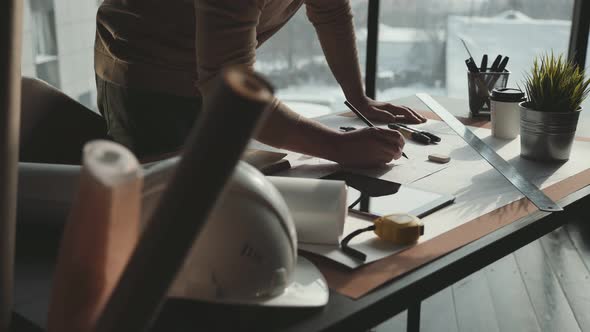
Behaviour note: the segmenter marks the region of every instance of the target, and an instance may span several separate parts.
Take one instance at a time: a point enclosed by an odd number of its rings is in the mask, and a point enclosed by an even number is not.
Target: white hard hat
[[[293,222],[285,201],[277,190],[258,170],[244,162],[239,162],[223,196],[218,202],[208,221],[192,249],[170,292],[172,296],[224,303],[298,307],[322,306],[327,303],[329,291],[322,275],[312,263],[297,255],[297,239]]]

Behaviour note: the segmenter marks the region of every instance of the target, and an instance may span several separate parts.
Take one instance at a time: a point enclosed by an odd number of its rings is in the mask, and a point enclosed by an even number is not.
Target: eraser
[[[444,164],[444,163],[448,163],[451,159],[449,156],[441,154],[430,154],[428,157],[429,160],[434,162]]]

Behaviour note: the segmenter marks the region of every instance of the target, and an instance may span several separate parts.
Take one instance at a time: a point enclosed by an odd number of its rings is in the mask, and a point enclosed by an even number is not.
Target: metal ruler
[[[563,208],[556,203],[533,184],[526,179],[510,164],[500,156],[491,148],[472,132],[468,129],[449,112],[429,95],[424,93],[419,93],[415,95],[429,108],[436,114],[452,129],[461,137],[485,159],[492,166],[526,197],[542,211],[552,212],[563,211]]]

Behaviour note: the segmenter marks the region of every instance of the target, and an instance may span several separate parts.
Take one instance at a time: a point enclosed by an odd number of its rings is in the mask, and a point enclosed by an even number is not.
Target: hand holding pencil
[[[374,128],[361,128],[347,132],[341,132],[337,134],[337,139],[331,152],[334,157],[329,159],[334,161],[346,167],[359,168],[370,168],[379,167],[384,165],[395,159],[401,159],[405,142],[400,132],[385,128]]]
[[[376,126],[370,121],[357,109],[348,101],[344,101],[345,105],[370,128],[376,128]],[[400,148],[401,155],[407,159],[408,159],[408,157],[405,153],[401,152]],[[402,141],[405,145],[405,141],[404,143],[402,138]],[[403,149],[403,145],[402,143],[402,147]]]

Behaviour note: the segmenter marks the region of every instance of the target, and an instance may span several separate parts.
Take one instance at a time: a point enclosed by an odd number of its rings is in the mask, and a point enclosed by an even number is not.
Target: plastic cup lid
[[[519,89],[515,88],[495,88],[492,92],[490,99],[495,101],[506,102],[519,102],[523,101],[525,96],[524,92]]]

